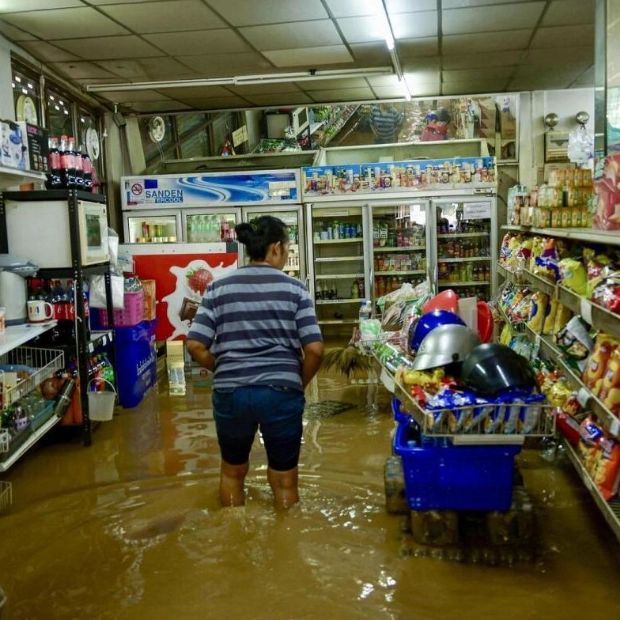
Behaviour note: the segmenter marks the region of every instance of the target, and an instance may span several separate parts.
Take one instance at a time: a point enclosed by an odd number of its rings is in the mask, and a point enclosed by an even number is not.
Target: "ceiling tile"
[[[559,71],[552,68],[545,70],[539,70],[535,73],[527,68],[522,67],[508,85],[511,90],[546,90],[567,88],[573,81],[579,77],[580,71]]]
[[[121,36],[119,37],[107,37],[51,41],[55,45],[87,60],[101,60],[121,58],[132,58],[162,56],[163,53],[136,36]]]
[[[241,108],[248,107],[248,103],[244,98],[232,96],[197,99],[191,99],[183,98],[181,102],[191,106],[195,109],[200,110],[206,109],[213,110],[231,108]]]
[[[418,71],[414,70],[407,70],[405,73],[405,78],[408,85],[415,87],[420,84],[432,84],[439,83],[440,79],[440,74],[439,70]]]
[[[269,94],[247,96],[246,98],[255,105],[260,106],[283,106],[290,105],[309,104],[313,102],[309,96],[301,92],[296,93],[278,94],[267,95]]]
[[[594,87],[594,76],[595,72],[594,65],[593,65],[581,74],[575,81],[571,86],[572,88],[587,87]]]
[[[75,7],[83,7],[84,5],[81,0],[14,0],[11,2],[0,2],[0,14],[41,10],[50,9],[57,9]]]
[[[389,14],[395,14],[422,11],[433,11],[437,9],[437,0],[386,0],[386,4]]]
[[[365,88],[322,90],[311,90],[309,87],[306,92],[314,101],[321,102],[351,102],[371,99],[375,99],[375,96],[370,88]]]
[[[398,86],[399,82],[398,78],[394,73],[389,75],[380,75],[367,78],[367,80],[371,87],[389,87]]]
[[[364,78],[342,79],[335,78],[333,79],[324,79],[301,82],[297,83],[305,90],[326,90],[343,89],[368,88],[368,82]]]
[[[553,26],[584,24],[589,24],[594,23],[595,8],[595,4],[594,0],[564,0],[560,1],[552,1],[542,21],[542,26],[548,27]]]
[[[506,78],[501,80],[480,80],[461,82],[456,82],[449,84],[442,84],[442,94],[447,95],[460,95],[490,93],[501,92],[505,91],[507,82]]]
[[[517,66],[506,66],[502,67],[495,67],[485,68],[483,72],[477,69],[442,70],[442,79],[443,83],[450,83],[471,81],[471,82],[488,80],[490,81],[510,78],[515,72]]]
[[[378,86],[372,87],[376,97],[380,99],[399,98],[403,96],[403,92],[401,86],[398,84],[390,86],[389,85],[383,86]]]
[[[170,99],[161,93],[154,90],[137,90],[133,91],[104,91],[97,94],[115,103],[121,104],[129,102],[152,101],[162,101]]]
[[[439,72],[441,65],[441,60],[439,56],[433,57],[413,58],[405,59],[402,63],[403,70],[413,71],[415,72],[422,73],[430,71],[435,72]]]
[[[273,69],[273,65],[266,60],[262,55],[252,52],[248,53],[228,54],[197,55],[178,57],[177,60],[184,65],[195,71],[200,75],[206,77],[221,77],[249,73],[265,72],[265,70]]]
[[[545,1],[520,4],[518,8],[511,10],[505,5],[469,8],[449,10],[443,10],[442,21],[442,30],[444,35],[450,35],[468,33],[477,33],[529,28],[534,28],[538,21],[545,6]]]
[[[39,59],[48,62],[63,62],[67,61],[78,60],[78,57],[68,52],[48,43],[41,41],[29,41],[25,42],[20,42],[19,46]]]
[[[442,49],[444,54],[466,54],[481,52],[489,52],[515,50],[525,49],[528,44],[531,34],[531,29],[502,32],[493,32],[482,34],[456,35],[446,36],[443,39]]]
[[[504,4],[508,3],[514,4],[526,2],[530,2],[532,0],[442,0],[442,5],[444,9],[449,9],[464,8],[480,6],[488,6],[498,4]]]
[[[526,52],[523,61],[523,66],[541,66],[550,67],[568,65],[579,63],[589,65],[594,62],[594,50],[589,46],[580,46],[576,47],[561,47],[550,49],[532,49]]]
[[[134,4],[138,3],[151,2],[154,0],[87,0],[91,5],[100,6],[116,4],[132,3]]]
[[[127,34],[127,30],[107,17],[103,16],[93,8],[68,8],[70,9],[48,10],[42,14],[37,12],[15,13],[5,15],[2,19],[45,40],[93,37]]]
[[[395,39],[431,37],[437,35],[437,12],[424,12],[426,13],[405,14],[406,20],[400,16],[392,22]],[[346,40],[350,43],[363,43],[384,40],[381,22],[374,16],[350,17],[338,19],[337,22]]]
[[[178,100],[184,101],[187,99],[204,99],[214,97],[225,97],[231,94],[227,89],[222,86],[198,86],[194,87],[184,87],[160,89],[158,91],[167,97]]]
[[[326,19],[328,16],[320,0],[271,0],[252,1],[244,0],[209,0],[209,5],[234,26],[296,22],[321,19]]]
[[[302,67],[311,68],[320,65],[347,63],[354,62],[347,48],[343,45],[337,46],[330,46],[307,48],[302,48],[283,50],[266,51],[262,54],[277,67]]]
[[[134,102],[127,105],[128,108],[137,113],[168,112],[189,110],[193,109],[192,106],[175,101],[166,100],[168,101],[140,102]]]
[[[108,6],[101,8],[105,13],[125,26],[138,34],[150,33],[175,32],[208,28],[211,29],[226,28],[227,24],[199,0],[174,0],[137,5],[130,4]],[[170,19],[173,14],[175,19]]]
[[[252,84],[240,86],[230,86],[226,88],[235,94],[248,98],[256,96],[281,93],[286,95],[300,92],[300,90],[296,83],[290,82],[275,82],[277,83],[263,84]]]
[[[349,46],[355,60],[359,66],[367,67],[378,66],[391,66],[391,58],[389,53],[383,41],[382,42],[362,44],[354,44]]]
[[[177,56],[203,54],[223,54],[250,51],[247,45],[233,30],[227,29],[225,30],[207,30],[186,32],[154,34],[144,35],[144,38],[170,55]]]
[[[36,40],[36,37],[20,29],[9,24],[2,20],[0,20],[0,32],[10,40],[14,42],[18,42],[20,43],[24,41]]]
[[[135,60],[122,59],[109,61],[101,61],[96,64],[119,76],[129,78],[168,79],[187,79],[196,76],[195,72],[174,59],[167,57],[159,58],[146,58]]]
[[[437,11],[427,11],[429,12],[403,14],[392,20],[392,29],[396,40],[418,38],[432,37],[437,36],[438,30]]]
[[[372,15],[373,16],[377,14],[377,5],[376,0],[356,0],[355,2],[351,2],[351,0],[326,0],[329,9],[335,18],[347,17],[366,16]]]
[[[491,54],[483,53],[443,57],[443,68],[448,70],[455,69],[465,69],[473,67],[481,68],[488,67],[514,65],[519,64],[526,52],[520,51],[509,51],[505,52],[498,52]]]
[[[569,42],[573,45],[579,46],[588,45],[592,45],[594,41],[594,27],[592,23],[588,25],[580,25],[557,27],[539,28],[536,32],[531,44],[531,48],[547,48],[560,47]]]
[[[401,59],[416,58],[420,57],[435,56],[438,54],[438,39],[435,37],[430,37],[428,38],[402,40],[396,41],[396,48]]]
[[[340,45],[343,41],[331,20],[306,21],[302,24],[292,23],[250,27],[239,29],[240,34],[246,38],[259,51],[288,49],[296,47],[311,47]]]
[[[102,68],[93,63],[87,62],[57,62],[49,64],[53,69],[72,79],[85,78],[113,78],[117,76]]]

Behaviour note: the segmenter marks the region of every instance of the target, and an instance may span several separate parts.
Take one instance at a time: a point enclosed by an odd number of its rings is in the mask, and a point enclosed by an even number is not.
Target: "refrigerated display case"
[[[242,209],[242,219],[247,222],[264,215],[271,215],[279,218],[287,225],[289,234],[289,248],[287,264],[285,265],[284,270],[287,274],[297,278],[306,283],[307,279],[306,256],[305,248],[303,215],[301,205],[294,208],[288,207],[281,207],[275,206],[268,209],[251,207]]]
[[[431,248],[431,255],[434,265],[432,281],[436,293],[452,287],[461,297],[476,297],[480,300],[490,301],[496,292],[496,280],[494,266],[497,262],[496,215],[496,200],[494,196],[479,197],[469,196],[432,199],[431,212],[433,219],[433,240]]]
[[[123,218],[124,238],[127,243],[175,243],[182,238],[180,220],[180,212],[172,210],[162,210],[155,213],[126,213]]]

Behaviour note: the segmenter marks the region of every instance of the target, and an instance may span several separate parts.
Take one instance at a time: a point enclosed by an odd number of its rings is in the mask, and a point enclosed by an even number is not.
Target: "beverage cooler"
[[[287,263],[284,268],[284,272],[306,283],[307,279],[307,274],[303,215],[301,205],[296,205],[295,207],[273,206],[268,209],[260,207],[246,207],[242,209],[242,220],[248,222],[258,217],[265,215],[271,215],[280,219],[287,225],[289,233],[289,251]]]
[[[236,243],[234,226],[254,213],[283,214],[298,225],[296,236],[300,228],[300,201],[299,170],[281,170],[275,171],[231,172],[190,175],[175,174],[144,177],[125,177],[121,180],[124,237],[125,242],[118,251],[121,255],[133,261],[136,273],[142,278],[155,280],[157,307],[157,340],[177,339],[187,335],[197,307],[208,283],[244,263],[243,248]],[[291,272],[298,273],[296,264],[291,260]]]

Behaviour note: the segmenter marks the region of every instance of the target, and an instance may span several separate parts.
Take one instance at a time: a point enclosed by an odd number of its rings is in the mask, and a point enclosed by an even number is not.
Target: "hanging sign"
[[[479,203],[463,203],[463,220],[484,219],[491,218],[491,202],[483,202]]]

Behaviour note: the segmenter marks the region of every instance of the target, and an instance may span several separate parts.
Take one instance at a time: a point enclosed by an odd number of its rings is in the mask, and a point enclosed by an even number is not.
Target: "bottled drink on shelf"
[[[75,164],[75,168],[74,187],[77,189],[83,189],[84,185],[83,174],[83,165],[82,154],[76,146],[75,138],[70,137],[68,141],[70,150],[73,154]]]
[[[359,321],[366,320],[372,318],[372,308],[371,301],[363,299],[359,311]]]
[[[354,280],[351,286],[351,298],[353,299],[357,299],[361,296],[360,295],[359,285],[357,280]]]
[[[87,191],[91,191],[93,186],[92,175],[92,162],[88,153],[82,144],[81,149],[82,164],[83,184],[83,189]]]
[[[59,147],[59,142],[57,137],[50,137],[49,142],[49,156],[48,154],[49,172],[47,175],[46,186],[47,189],[58,189],[62,187],[61,166]]]
[[[60,139],[59,148],[61,171],[61,187],[65,189],[74,188],[75,184],[76,171],[75,164],[75,155],[70,146],[68,136],[62,135]]]

